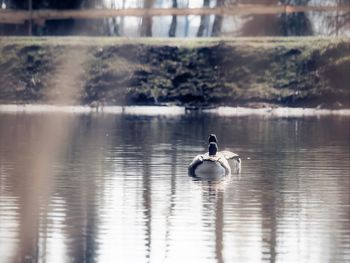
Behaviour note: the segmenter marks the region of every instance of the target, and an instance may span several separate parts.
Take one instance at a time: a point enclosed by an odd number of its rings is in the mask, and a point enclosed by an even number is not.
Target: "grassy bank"
[[[106,104],[116,105],[135,104],[156,104],[169,103],[179,105],[208,106],[215,105],[244,105],[262,107],[266,105],[300,106],[333,108],[350,107],[350,39],[316,38],[255,38],[178,40],[158,39],[90,38],[0,38],[0,103],[32,103],[55,102],[55,96],[64,90],[63,85],[71,85],[79,90],[74,99],[81,104],[88,104],[94,101],[100,101]],[[61,70],[76,61],[77,57],[64,55],[75,50],[86,57],[82,60],[82,69]],[[64,83],[67,78],[75,82]]]

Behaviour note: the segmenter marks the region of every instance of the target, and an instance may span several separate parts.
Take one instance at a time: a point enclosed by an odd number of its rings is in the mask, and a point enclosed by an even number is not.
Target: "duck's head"
[[[209,154],[209,156],[215,156],[217,154],[218,148],[217,144],[214,142],[210,142],[209,145],[209,150],[208,148]]]
[[[217,143],[218,142],[217,138],[215,134],[210,134],[208,140],[210,144],[212,142]]]

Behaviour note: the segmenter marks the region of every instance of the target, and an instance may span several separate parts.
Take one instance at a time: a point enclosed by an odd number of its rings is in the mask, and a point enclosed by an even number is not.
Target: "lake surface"
[[[218,117],[214,115],[134,116],[125,114],[13,113],[0,113],[0,262],[213,262],[350,262],[350,117],[266,118],[262,116]],[[187,166],[195,155],[206,151],[209,133],[216,133],[219,139],[219,147],[239,153],[243,161],[241,174],[217,182],[197,181],[187,175]]]

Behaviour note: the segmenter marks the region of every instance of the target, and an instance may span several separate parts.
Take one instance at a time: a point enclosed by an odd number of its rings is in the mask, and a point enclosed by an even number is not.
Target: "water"
[[[261,116],[229,117],[217,117],[210,115],[185,115],[165,117],[137,116],[118,114],[80,114],[56,113],[4,114],[0,115],[0,262],[221,262],[350,262],[350,117],[265,118]],[[206,150],[208,133],[216,133],[221,147],[239,153],[243,158],[242,173],[218,182],[197,181],[187,176],[187,166],[195,155]]]

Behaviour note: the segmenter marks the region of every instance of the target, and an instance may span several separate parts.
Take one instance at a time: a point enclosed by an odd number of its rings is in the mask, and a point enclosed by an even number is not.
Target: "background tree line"
[[[252,36],[297,36],[322,35],[350,35],[350,12],[336,12],[315,13],[309,12],[290,13],[259,15],[248,15],[232,17],[224,17],[220,15],[205,15],[198,17],[188,16],[156,17],[117,17],[98,20],[48,20],[41,24],[33,24],[33,35],[89,35],[112,36],[144,36],[149,37],[154,36],[183,37]],[[68,0],[32,0],[32,10],[45,9],[56,9],[60,10],[73,9],[106,8],[125,8],[136,7],[148,9],[155,7],[170,8],[215,7],[229,7],[237,4],[296,5],[321,5],[326,2],[319,0],[190,0]],[[6,24],[0,24],[0,35],[28,35],[28,23],[18,25]],[[30,1],[16,0],[1,0],[3,9],[21,9],[28,10]],[[327,1],[334,6],[350,6],[350,0],[332,0]]]

